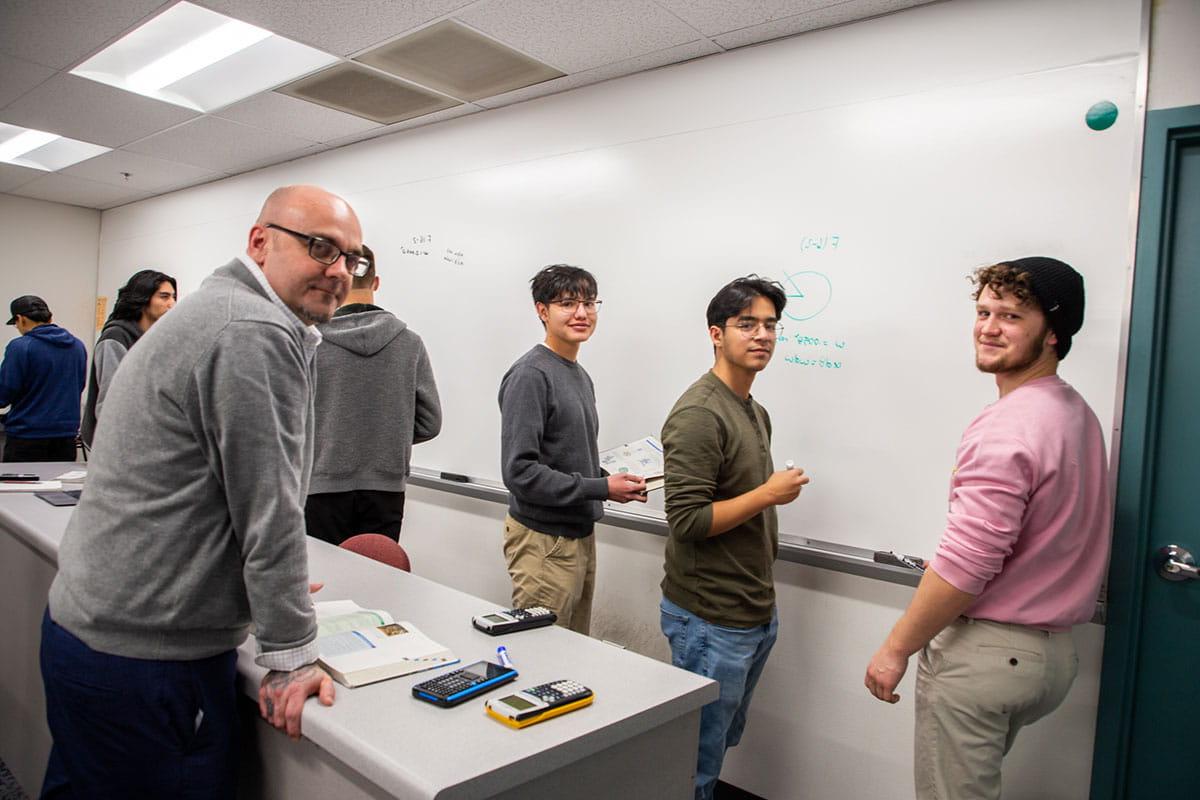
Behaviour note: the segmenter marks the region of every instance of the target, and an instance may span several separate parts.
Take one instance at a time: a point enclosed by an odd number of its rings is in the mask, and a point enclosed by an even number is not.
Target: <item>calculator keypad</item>
[[[523,690],[527,693],[537,697],[552,706],[580,697],[586,696],[591,692],[586,687],[574,681],[568,680],[563,680],[544,684]]]

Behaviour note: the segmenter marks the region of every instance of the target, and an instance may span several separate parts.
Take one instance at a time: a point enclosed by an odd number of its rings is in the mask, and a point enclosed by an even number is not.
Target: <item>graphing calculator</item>
[[[511,727],[522,728],[592,704],[594,696],[590,689],[574,681],[568,680],[558,680],[522,690],[506,696],[485,701],[485,710],[488,715]]]
[[[486,661],[480,661],[462,668],[457,669],[413,686],[412,691],[414,697],[443,707],[451,707],[512,681],[518,676],[518,672],[510,667]]]
[[[472,623],[475,628],[490,635],[497,635],[551,625],[557,620],[556,614],[549,609],[541,606],[522,609],[517,608],[473,616]]]

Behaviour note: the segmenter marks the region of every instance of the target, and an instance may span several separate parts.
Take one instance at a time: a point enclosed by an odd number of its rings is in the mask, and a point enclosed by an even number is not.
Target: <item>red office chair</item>
[[[341,543],[340,547],[404,571],[411,572],[410,560],[405,550],[395,541],[385,535],[374,533],[363,533],[351,537]]]

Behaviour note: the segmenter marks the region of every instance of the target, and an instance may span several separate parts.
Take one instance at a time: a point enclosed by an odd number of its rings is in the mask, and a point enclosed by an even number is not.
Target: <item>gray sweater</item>
[[[307,559],[303,507],[311,464],[313,432],[311,349],[315,338],[278,300],[271,297],[245,264],[236,260],[219,269],[150,330],[126,356],[108,391],[104,424],[98,427],[84,492],[66,530],[59,552],[59,571],[49,592],[50,617],[95,650],[130,658],[194,661],[241,645],[254,621],[263,666],[286,670],[315,659],[315,619],[307,585]]]
[[[316,356],[318,376],[315,403],[317,418],[321,420],[316,433],[315,458],[309,490],[311,494],[366,490],[404,492],[413,444],[430,440],[440,432],[442,418],[438,394],[428,355],[420,337],[391,313],[371,305],[357,304],[341,308],[331,321],[320,326],[323,339]]]
[[[589,374],[577,363],[563,358],[539,344],[515,362],[502,379],[499,396],[502,419],[501,442],[502,478],[510,492],[509,512],[519,523],[545,534],[578,538],[592,534],[594,521],[603,515],[602,501],[608,497],[607,480],[601,476],[597,444],[598,420],[594,390]]]

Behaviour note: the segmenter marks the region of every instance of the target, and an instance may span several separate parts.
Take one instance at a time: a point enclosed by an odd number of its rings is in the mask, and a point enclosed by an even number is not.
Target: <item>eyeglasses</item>
[[[747,337],[751,337],[757,332],[760,327],[766,332],[768,336],[777,336],[783,332],[784,326],[776,321],[772,320],[742,319],[735,323],[723,327],[728,328],[735,328],[743,335]]]
[[[562,299],[551,301],[549,304],[555,306],[567,314],[574,314],[578,308],[582,303],[586,314],[591,315],[597,314],[601,306],[603,301],[599,300]]]
[[[343,251],[334,243],[324,238],[301,233],[273,223],[268,223],[264,227],[275,229],[291,235],[307,243],[309,256],[318,262],[325,265],[333,265],[340,257],[344,257],[347,270],[353,277],[362,277],[366,275],[371,265],[370,260],[358,254]]]

